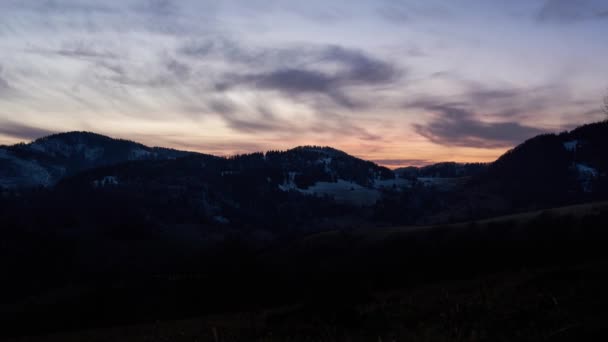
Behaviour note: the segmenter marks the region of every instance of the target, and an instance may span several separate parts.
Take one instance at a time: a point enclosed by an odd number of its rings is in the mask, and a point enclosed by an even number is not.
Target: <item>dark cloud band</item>
[[[27,140],[31,140],[46,136],[57,132],[49,130],[24,124],[14,122],[10,121],[2,121],[0,124],[0,135],[8,136],[19,139]]]
[[[575,1],[571,0],[547,0],[538,12],[537,17],[538,21],[555,22],[568,23],[585,20],[602,19],[608,18],[608,5],[605,1],[597,0],[579,0]]]
[[[217,84],[216,89],[223,91],[237,87],[245,87],[259,90],[276,91],[295,98],[306,95],[321,95],[330,99],[337,105],[352,109],[356,109],[364,105],[360,102],[354,100],[348,91],[354,87],[365,87],[381,85],[386,86],[401,78],[403,71],[391,63],[377,59],[359,51],[337,46],[330,46],[320,49],[311,55],[311,49],[302,48],[303,51],[308,52],[302,60],[292,60],[290,64],[295,66],[277,66],[267,71],[256,73],[230,74]],[[278,55],[290,55],[297,56],[297,51],[281,51]],[[327,70],[326,65],[331,65],[335,70]],[[300,66],[310,60],[314,61],[306,66]]]
[[[453,105],[434,105],[424,109],[434,112],[436,117],[426,124],[417,124],[413,126],[417,133],[425,137],[431,141],[440,145],[485,148],[510,147],[536,135],[544,133],[542,129],[522,125],[517,122],[486,122],[477,118],[473,112],[459,108]]]

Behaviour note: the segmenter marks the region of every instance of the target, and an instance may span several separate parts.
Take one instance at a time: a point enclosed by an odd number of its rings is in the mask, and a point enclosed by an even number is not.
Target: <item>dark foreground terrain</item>
[[[541,268],[489,275],[472,279],[436,282],[420,287],[371,293],[367,297],[330,309],[323,307],[321,303],[303,304],[220,315],[210,315],[197,318],[100,328],[35,337],[9,338],[8,341],[309,341],[581,341],[608,336],[606,305],[608,301],[605,291],[608,285],[607,260],[560,267]]]
[[[607,337],[608,277],[608,203],[595,203],[444,226],[333,231],[312,235],[289,244],[256,250],[236,242],[229,248],[223,248],[198,272],[117,274],[113,273],[81,275],[70,279],[41,279],[43,291],[26,291],[37,294],[2,306],[3,335],[9,341],[561,341],[602,340]],[[4,292],[26,290],[11,287],[11,278],[3,282]],[[18,284],[36,284],[18,280]]]

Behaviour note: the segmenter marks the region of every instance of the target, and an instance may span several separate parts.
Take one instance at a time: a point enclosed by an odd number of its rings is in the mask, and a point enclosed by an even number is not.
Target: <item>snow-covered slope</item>
[[[328,196],[340,203],[345,203],[360,206],[369,206],[375,204],[377,200],[381,197],[381,193],[377,189],[369,187],[365,187],[351,181],[347,181],[339,178],[336,182],[317,182],[313,185],[305,189],[298,188],[293,182],[286,183],[278,186],[281,190],[286,191],[293,190],[305,194],[316,196]]]
[[[152,148],[130,141],[109,138],[105,136],[87,132],[70,132],[50,136],[38,139],[28,144],[21,144],[0,147],[0,186],[8,188],[21,187],[49,186],[55,184],[62,178],[83,170],[135,160],[175,159],[191,153],[161,148]]]
[[[22,159],[18,157],[12,152],[4,148],[0,148],[0,187],[9,188],[20,186],[36,186],[38,185],[47,186],[52,184],[53,177],[50,170],[42,166],[35,160]]]

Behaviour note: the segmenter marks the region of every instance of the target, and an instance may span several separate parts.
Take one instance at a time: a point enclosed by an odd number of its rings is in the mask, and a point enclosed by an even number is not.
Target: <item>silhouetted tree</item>
[[[603,104],[603,110],[604,114],[608,117],[608,94],[604,97]]]

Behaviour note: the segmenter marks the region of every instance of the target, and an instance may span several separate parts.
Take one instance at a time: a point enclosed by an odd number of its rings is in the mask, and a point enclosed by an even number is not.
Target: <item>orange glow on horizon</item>
[[[377,142],[363,142],[358,139],[345,139],[338,141],[327,139],[318,139],[308,141],[304,139],[295,139],[291,141],[275,138],[251,140],[243,137],[236,139],[225,137],[221,138],[201,135],[187,135],[109,134],[110,137],[131,140],[149,146],[156,146],[196,152],[225,157],[238,154],[242,154],[272,150],[287,150],[299,146],[308,145],[327,146],[341,150],[353,156],[366,160],[372,161],[382,166],[392,169],[411,166],[423,166],[441,162],[458,162],[462,163],[491,162],[510,149],[509,147],[501,148],[483,148],[443,146],[432,143],[423,138],[414,138],[407,142],[392,140],[385,140]],[[30,141],[5,136],[0,139],[0,144],[9,145]]]

